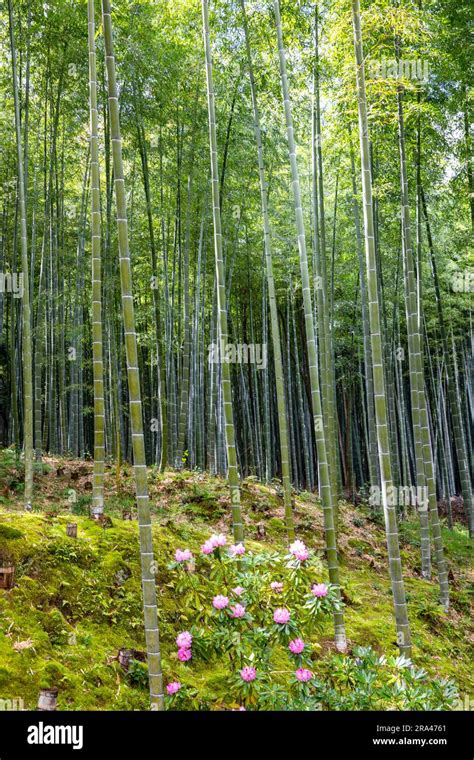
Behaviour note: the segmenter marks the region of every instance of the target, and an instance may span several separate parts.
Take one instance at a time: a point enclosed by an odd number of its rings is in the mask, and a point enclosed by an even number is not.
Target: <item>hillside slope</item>
[[[10,591],[0,590],[0,698],[22,698],[26,709],[34,709],[41,686],[59,687],[59,709],[147,709],[147,688],[139,665],[126,675],[116,657],[121,648],[143,650],[142,616],[136,520],[123,520],[122,508],[133,508],[133,483],[129,466],[118,475],[109,467],[107,481],[107,513],[112,523],[103,528],[88,517],[92,463],[57,459],[48,461],[45,474],[36,476],[38,499],[33,514],[21,510],[20,473],[3,462],[0,508],[0,560],[16,564],[15,585]],[[176,659],[175,638],[185,616],[170,584],[169,564],[177,547],[188,547],[195,552],[212,531],[230,533],[228,490],[222,480],[195,472],[165,473],[150,472],[150,482],[156,556],[158,563],[157,583],[165,676],[191,681],[203,694],[225,697],[225,683],[220,671],[208,667],[190,671]],[[443,531],[450,572],[452,606],[447,616],[438,604],[436,578],[429,582],[420,578],[418,529],[413,517],[401,526],[403,559],[413,640],[413,662],[433,675],[451,678],[463,694],[473,692],[468,586],[472,579],[469,568],[469,539],[463,527]],[[397,654],[383,527],[380,515],[371,516],[368,507],[341,502],[339,539],[342,586],[350,651],[356,645],[370,646],[380,653]],[[264,486],[249,478],[242,489],[248,547],[284,547],[283,501],[274,486]],[[295,513],[298,536],[323,556],[322,506],[313,494],[303,493],[295,496]],[[331,624],[328,620],[315,644],[314,671],[323,677],[334,654]],[[67,522],[78,523],[77,540],[66,535]]]

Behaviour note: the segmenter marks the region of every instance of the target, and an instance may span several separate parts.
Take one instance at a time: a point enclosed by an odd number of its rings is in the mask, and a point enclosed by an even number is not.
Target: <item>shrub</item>
[[[148,671],[146,665],[139,661],[134,659],[131,659],[127,673],[127,680],[131,686],[134,686],[142,688],[146,688],[148,684]]]
[[[188,550],[177,549],[174,562],[169,565],[176,594],[182,601],[181,619],[186,630],[181,631],[176,638],[178,668],[192,668],[201,661],[207,661],[226,671],[224,708],[235,709],[242,707],[261,710],[276,709],[317,709],[312,683],[314,676],[311,667],[314,645],[311,641],[324,619],[341,605],[334,587],[320,582],[321,561],[299,541],[291,545],[289,552],[250,552],[241,545],[226,547],[226,537],[221,534],[213,536],[202,545],[200,557],[194,558]],[[193,691],[177,677],[170,681],[171,691],[167,696],[168,706],[173,709],[192,709]]]
[[[352,655],[339,654],[319,663],[320,673],[314,674],[314,652],[320,646],[314,641],[324,619],[340,608],[341,602],[335,588],[320,582],[321,562],[301,541],[294,541],[287,553],[274,551],[252,552],[240,545],[227,547],[226,536],[214,535],[202,545],[200,555],[195,558],[187,548],[176,550],[175,559],[169,566],[173,588],[181,603],[180,619],[184,628],[176,636],[176,665],[166,687],[167,709],[191,710],[204,709],[209,702],[212,709],[309,711],[315,710],[438,710],[454,708],[459,694],[451,682],[431,678],[404,656],[381,656],[369,647],[355,649]],[[203,662],[219,673],[219,692],[215,689],[210,700],[205,689],[201,696],[192,684],[197,682]]]
[[[391,656],[379,655],[369,647],[356,647],[351,657],[339,655],[332,658],[328,663],[324,680],[315,680],[315,688],[324,709],[335,710],[445,710],[454,708],[459,695],[454,684],[448,680],[429,677],[426,671],[416,667],[409,659],[403,656]]]

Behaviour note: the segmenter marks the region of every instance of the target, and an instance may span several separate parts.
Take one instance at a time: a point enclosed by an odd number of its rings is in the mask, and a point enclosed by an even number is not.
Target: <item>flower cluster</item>
[[[304,668],[300,668],[295,671],[295,673],[296,679],[301,682],[306,682],[312,679],[313,677],[313,673],[308,669]]]
[[[228,597],[221,594],[217,594],[213,599],[212,604],[215,609],[220,610],[224,609],[225,608],[229,605],[229,599]]]
[[[256,678],[256,667],[246,666],[240,670],[240,675],[243,681],[247,682],[251,682],[255,680]]]
[[[303,542],[299,540],[295,540],[289,547],[289,551],[295,558],[301,562],[306,561],[309,557],[309,551]]]
[[[176,640],[176,644],[178,648],[177,654],[178,658],[181,662],[186,662],[192,658],[192,653],[191,649],[192,643],[193,638],[190,632],[184,631],[177,636]]]
[[[176,562],[180,563],[183,562],[190,561],[194,558],[190,550],[188,549],[183,550],[177,549],[175,553],[175,558]]]
[[[296,638],[296,639],[291,640],[288,645],[289,650],[294,654],[300,654],[304,651],[305,647],[305,645],[304,641],[300,638]]]
[[[201,547],[201,552],[206,555],[211,554],[218,548],[226,545],[227,540],[224,534],[213,534]]]
[[[314,635],[322,616],[331,614],[340,602],[334,588],[319,581],[321,564],[317,556],[300,540],[293,541],[286,552],[252,552],[242,543],[232,543],[224,533],[214,533],[201,545],[201,555],[194,560],[189,549],[175,551],[175,563],[169,566],[174,574],[173,589],[182,601],[183,619],[192,624],[192,633],[187,629],[177,635],[178,659],[183,663],[203,659],[207,663],[218,661],[228,673],[225,692],[230,709],[276,709],[277,701],[281,709],[314,709],[316,680],[311,669]],[[166,686],[171,705],[191,704],[189,693],[191,686],[184,686],[177,678]],[[273,672],[273,653],[277,650],[287,659],[287,667]],[[194,573],[188,565],[191,560]]]
[[[277,608],[274,613],[273,618],[275,623],[280,624],[287,624],[290,619],[290,611],[285,608]]]

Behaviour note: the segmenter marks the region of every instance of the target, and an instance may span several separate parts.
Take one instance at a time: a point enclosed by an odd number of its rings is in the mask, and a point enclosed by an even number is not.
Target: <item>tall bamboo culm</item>
[[[427,486],[423,453],[420,399],[423,382],[421,352],[420,315],[418,305],[409,211],[408,185],[404,141],[404,128],[401,90],[398,86],[397,95],[399,139],[401,191],[402,229],[404,284],[408,350],[410,391],[416,478],[418,493],[423,493]],[[428,580],[431,576],[431,554],[428,511],[424,504],[417,505],[420,527],[421,559],[422,576]]]
[[[88,0],[89,85],[90,107],[90,145],[91,167],[91,256],[92,278],[92,341],[94,404],[94,444],[93,499],[92,514],[96,518],[104,512],[105,428],[102,322],[101,272],[101,231],[99,155],[98,134],[97,85],[96,65],[94,0]]]
[[[22,352],[23,374],[23,400],[24,434],[23,444],[24,452],[25,476],[24,503],[30,508],[33,497],[33,393],[31,317],[28,254],[28,247],[23,152],[22,145],[17,70],[17,58],[14,34],[14,24],[12,0],[8,0],[8,4],[14,105],[14,113],[17,156],[17,188],[20,211],[21,265],[23,278],[22,313]]]
[[[312,143],[313,203],[318,204],[313,214],[315,223],[314,236],[316,249],[315,254],[316,275],[319,279],[316,293],[318,308],[318,339],[321,382],[321,392],[331,483],[332,492],[337,497],[339,477],[338,467],[337,412],[335,383],[334,344],[328,309],[328,283],[327,276],[324,189],[320,95],[319,32],[319,8],[316,2],[314,12],[314,64],[313,68]],[[334,520],[336,532],[338,506],[336,497],[334,505]],[[319,246],[315,241],[319,231]],[[319,212],[319,224],[315,224]]]
[[[431,572],[429,524],[431,524],[440,592],[440,601],[445,608],[449,608],[449,593],[448,574],[444,554],[437,500],[435,476],[425,391],[421,320],[422,316],[421,291],[421,255],[416,279],[413,253],[408,190],[408,176],[406,162],[403,102],[403,94],[400,86],[397,91],[401,188],[402,218],[406,288],[406,302],[409,356],[410,380],[414,426],[418,426],[419,430],[414,429],[415,450],[416,454],[417,484],[426,487],[427,497],[418,507],[420,518],[422,554],[422,571],[425,577],[430,577]],[[419,478],[419,467],[422,472]]]
[[[245,0],[241,0],[243,23],[252,99],[255,137],[257,146],[260,189],[265,252],[267,282],[274,361],[281,462],[286,527],[289,540],[293,539],[295,534],[292,507],[292,491],[290,477],[287,413],[286,406],[280,336],[273,270],[272,254],[266,180],[258,103],[254,75],[245,4]]]
[[[464,507],[469,525],[469,533],[471,537],[474,535],[472,493],[471,481],[468,456],[462,418],[460,399],[456,392],[456,387],[452,354],[448,345],[448,339],[441,298],[434,246],[423,187],[421,185],[420,192],[423,214],[425,219],[427,240],[430,256],[430,260],[434,283],[436,302],[443,352],[448,378],[448,398],[451,409],[455,448],[457,457]]]
[[[129,248],[126,198],[122,156],[122,144],[120,127],[111,13],[109,0],[102,0],[102,14],[107,76],[108,100],[109,109],[118,233],[119,263],[121,290],[122,314],[124,330],[129,397],[130,419],[138,517],[145,631],[148,666],[151,710],[164,710],[163,682],[156,598],[155,569],[145,453],[141,395],[133,298],[131,266]]]
[[[371,340],[378,449],[381,483],[381,495],[385,521],[390,575],[397,632],[397,642],[401,652],[409,656],[411,652],[411,638],[400,554],[397,517],[395,508],[387,496],[387,491],[391,492],[393,488],[390,455],[387,409],[385,393],[384,364],[381,334],[380,309],[377,281],[377,264],[375,247],[368,125],[363,51],[359,0],[352,0],[352,18],[353,24],[358,106],[360,148],[362,172],[364,231]]]
[[[286,59],[283,43],[279,1],[274,0],[274,10],[277,34],[280,69],[292,181],[300,263],[305,324],[309,368],[313,421],[318,459],[319,487],[322,500],[327,559],[330,580],[340,594],[338,561],[334,520],[334,514],[336,495],[332,490],[328,459],[325,429],[323,422],[320,385],[319,381],[310,283],[305,234],[299,178],[286,67]],[[336,647],[340,650],[346,649],[346,640],[343,611],[334,613],[335,637]],[[321,322],[322,317],[319,313],[317,321]]]
[[[212,63],[210,41],[208,0],[202,0],[203,33],[205,54],[208,109],[209,133],[213,211],[217,298],[219,345],[219,353],[221,365],[222,388],[228,473],[231,500],[233,531],[235,540],[241,542],[244,536],[240,500],[240,486],[236,454],[232,399],[230,368],[223,355],[228,339],[228,329],[225,274],[222,245],[221,219],[219,189],[219,182],[214,94],[212,72]]]

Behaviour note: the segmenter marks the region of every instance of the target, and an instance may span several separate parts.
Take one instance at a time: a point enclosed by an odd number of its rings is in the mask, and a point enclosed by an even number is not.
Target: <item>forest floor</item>
[[[147,685],[123,671],[116,658],[120,648],[144,650],[136,520],[123,520],[122,509],[135,511],[133,471],[125,464],[118,475],[112,465],[106,468],[106,513],[111,520],[105,528],[88,518],[92,489],[92,462],[45,457],[43,474],[35,473],[35,505],[33,513],[23,512],[21,474],[9,449],[0,453],[0,562],[16,564],[15,585],[10,591],[0,590],[0,699],[22,698],[26,709],[35,709],[39,688],[55,684],[59,689],[58,709],[126,710],[147,709]],[[198,552],[200,544],[214,531],[231,533],[228,487],[222,479],[191,471],[159,473],[151,468],[149,477],[156,559],[158,563],[157,585],[164,672],[190,681],[202,690],[218,694],[224,689],[223,674],[207,668],[185,673],[186,665],[176,661],[175,634],[182,629],[182,611],[169,582],[168,565],[178,547]],[[454,680],[461,694],[474,695],[472,668],[473,642],[468,590],[472,586],[471,547],[466,528],[458,523],[452,530],[442,527],[451,587],[451,608],[446,615],[439,604],[436,577],[431,581],[421,579],[419,533],[414,514],[400,525],[401,548],[412,633],[414,663],[432,674]],[[349,652],[355,645],[370,646],[382,654],[397,653],[382,514],[372,515],[368,505],[339,502],[339,546]],[[242,484],[242,501],[248,547],[284,547],[286,539],[283,518],[283,502],[277,484],[263,485],[251,477]],[[313,493],[295,494],[295,518],[298,537],[323,556],[324,540],[321,503]],[[334,653],[332,622],[328,620],[318,640],[313,669],[322,675]],[[66,537],[66,523],[73,521],[78,524],[78,539]]]

